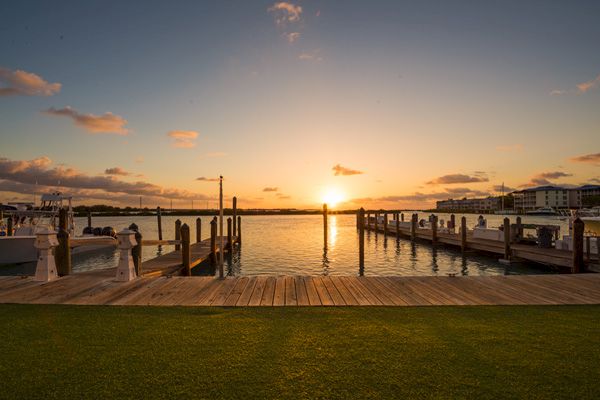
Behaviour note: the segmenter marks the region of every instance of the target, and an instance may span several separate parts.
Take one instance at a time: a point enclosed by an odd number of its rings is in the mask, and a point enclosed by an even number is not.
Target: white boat
[[[553,209],[554,208],[549,207],[543,207],[535,210],[529,211],[526,212],[527,215],[532,215],[545,216],[543,215],[554,216],[559,214]]]
[[[38,252],[34,245],[37,231],[45,227],[57,230],[59,212],[63,208],[67,209],[67,230],[70,236],[71,251],[72,255],[93,251],[113,249],[117,243],[115,239],[107,241],[107,236],[102,236],[90,234],[84,234],[80,236],[74,236],[75,228],[74,224],[71,197],[65,196],[57,193],[43,195],[40,207],[36,209],[17,207],[2,212],[13,221],[12,235],[8,235],[8,224],[4,224],[4,217],[0,221],[0,265],[15,264],[37,261]]]

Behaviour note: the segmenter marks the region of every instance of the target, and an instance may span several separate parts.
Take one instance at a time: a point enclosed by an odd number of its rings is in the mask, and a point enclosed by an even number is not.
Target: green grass
[[[596,398],[600,392],[600,306],[372,308],[264,308],[250,309],[0,305],[0,397],[5,398],[266,398],[514,398]]]

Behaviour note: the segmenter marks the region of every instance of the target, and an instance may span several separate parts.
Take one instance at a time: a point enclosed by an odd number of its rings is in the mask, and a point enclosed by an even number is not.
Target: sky
[[[219,175],[223,175],[226,200],[236,195],[241,208],[316,208],[325,201],[338,208],[428,208],[441,199],[497,195],[503,182],[507,191],[544,184],[573,185],[600,183],[600,1],[368,1],[84,1],[2,1],[0,25],[0,201],[32,200],[36,194],[58,190],[73,195],[76,204],[140,205],[155,207],[200,208],[215,207]]]

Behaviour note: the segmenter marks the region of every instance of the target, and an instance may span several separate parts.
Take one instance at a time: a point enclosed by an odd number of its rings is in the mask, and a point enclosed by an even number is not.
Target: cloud
[[[195,140],[198,136],[198,132],[189,130],[190,131],[180,130],[172,130],[166,134],[173,139],[172,143],[172,147],[181,148],[191,148],[196,146]]]
[[[579,163],[585,163],[600,166],[600,153],[592,153],[594,154],[590,154],[573,157],[569,159],[569,161]]]
[[[291,196],[282,194],[281,193],[277,193],[276,195],[278,199],[283,200],[288,200],[292,198]]]
[[[293,43],[300,38],[300,33],[298,32],[291,32],[289,33],[283,33],[283,35],[289,43]]]
[[[504,145],[496,146],[496,150],[500,152],[520,152],[524,149],[522,144],[513,144],[511,145]]]
[[[590,179],[591,182],[598,183],[600,184],[600,177],[596,177],[598,178],[594,178]]]
[[[114,176],[90,176],[70,167],[58,166],[52,167],[52,161],[47,157],[41,157],[31,160],[11,160],[0,156],[0,179],[14,184],[47,186],[50,190],[57,187],[66,188],[71,192],[97,196],[109,194],[113,195],[146,196],[158,199],[208,199],[208,196],[183,190],[163,187],[144,181],[129,182],[123,181]],[[0,191],[9,191],[4,184],[0,187]],[[41,188],[37,192],[45,189]]]
[[[36,74],[20,70],[12,71],[6,68],[0,67],[0,96],[22,95],[31,96],[52,96],[60,91],[62,85],[59,83],[50,83],[45,80]]]
[[[595,88],[600,85],[600,75],[598,75],[598,76],[591,80],[576,85],[579,92],[580,93],[585,93],[590,90]]]
[[[104,173],[107,175],[111,175],[126,176],[131,175],[131,173],[124,170],[123,168],[119,167],[114,167],[112,168],[107,168]]]
[[[448,184],[474,183],[481,182],[488,182],[489,180],[487,176],[483,176],[480,174],[476,176],[471,176],[463,174],[448,174],[450,175],[445,175],[434,179],[425,183],[429,185]]]
[[[426,193],[416,192],[406,195],[392,195],[373,198],[370,197],[353,199],[351,201],[356,204],[365,203],[381,202],[388,203],[397,203],[416,202],[420,203],[431,202],[439,200],[445,200],[451,198],[474,197],[484,197],[489,196],[489,193],[485,191],[474,190],[469,188],[453,188],[440,192]]]
[[[301,60],[308,61],[322,61],[323,59],[320,55],[320,49],[318,49],[308,52],[303,52],[297,57]]]
[[[331,168],[334,172],[334,176],[346,176],[363,174],[364,172],[357,170],[352,169],[342,166],[338,164]]]
[[[507,193],[512,192],[518,190],[517,188],[509,187],[511,186],[504,185],[504,192]],[[491,189],[495,192],[501,192],[502,190],[502,185],[494,185]]]
[[[276,192],[280,189],[277,187],[266,187],[261,191],[266,192]]]
[[[540,186],[547,185],[551,185],[552,183],[549,179],[557,179],[565,177],[569,177],[573,175],[572,174],[559,171],[552,171],[546,172],[539,173],[531,177],[530,181],[519,186],[524,187]]]
[[[71,118],[76,125],[91,133],[105,133],[123,135],[127,135],[130,131],[123,126],[127,124],[127,120],[120,116],[109,112],[104,113],[103,115],[85,114],[80,113],[68,106],[61,109],[57,109],[52,107],[42,112],[46,114],[54,116],[61,116]]]
[[[554,96],[561,95],[565,94],[566,92],[565,90],[561,90],[555,89],[550,92],[550,95]]]
[[[215,182],[218,182],[219,180],[219,178],[210,178],[202,176],[195,179],[197,181]]]
[[[266,10],[274,16],[276,24],[279,26],[283,26],[288,23],[292,23],[300,21],[302,12],[302,7],[293,4],[289,2],[276,2],[270,7]]]

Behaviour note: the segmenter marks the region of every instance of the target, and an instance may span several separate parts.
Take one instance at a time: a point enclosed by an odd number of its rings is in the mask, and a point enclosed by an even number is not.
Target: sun
[[[344,201],[345,197],[343,193],[336,188],[330,188],[323,194],[322,199],[323,203],[325,203],[330,207],[334,207],[341,202]]]

